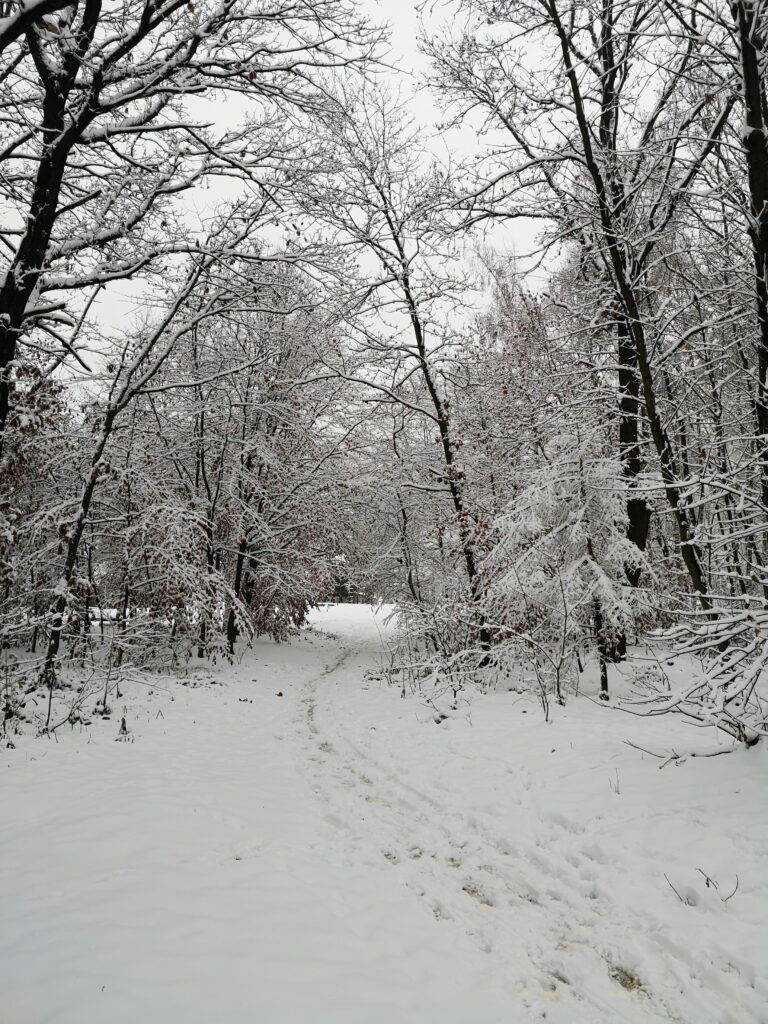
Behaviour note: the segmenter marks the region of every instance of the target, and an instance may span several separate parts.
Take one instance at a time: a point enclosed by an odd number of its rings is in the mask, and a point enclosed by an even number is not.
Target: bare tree
[[[15,38],[4,51],[0,71],[0,189],[9,217],[3,229],[3,277],[0,286],[0,455],[9,417],[14,371],[24,345],[77,358],[79,312],[67,312],[72,296],[136,274],[162,273],[170,256],[196,250],[196,235],[173,197],[218,175],[236,179],[258,189],[269,188],[272,170],[291,161],[290,143],[278,144],[278,130],[285,108],[322,106],[324,96],[312,78],[318,68],[338,68],[367,59],[377,38],[342,0],[289,3],[278,0],[224,0],[196,5],[188,0],[169,0],[165,4],[132,0],[107,8],[98,0],[84,0],[54,13],[23,7],[5,27]],[[236,96],[246,113],[239,127],[217,131],[206,119],[205,100]]]

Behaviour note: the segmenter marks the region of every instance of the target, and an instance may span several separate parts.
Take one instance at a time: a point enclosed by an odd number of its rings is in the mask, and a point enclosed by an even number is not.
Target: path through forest
[[[261,643],[236,666],[197,668],[186,687],[166,678],[125,686],[130,742],[115,743],[118,719],[60,733],[58,742],[27,737],[3,755],[0,797],[0,1020],[4,1024],[79,1024],[101,1023],[418,1024],[604,1024],[665,1022],[727,1024],[768,1023],[768,985],[759,972],[766,904],[768,829],[761,791],[765,751],[691,760],[663,769],[625,744],[627,737],[661,748],[691,738],[678,721],[637,722],[585,701],[572,702],[546,726],[532,697],[510,693],[478,698],[440,715],[417,696],[403,700],[373,675],[381,650],[384,619],[361,606],[321,610],[311,630],[291,644]],[[737,875],[739,891],[724,903]]]

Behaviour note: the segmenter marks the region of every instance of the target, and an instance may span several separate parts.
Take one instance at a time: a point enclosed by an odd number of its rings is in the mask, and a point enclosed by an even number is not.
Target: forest
[[[327,713],[339,729],[356,707],[356,727],[384,731],[386,715],[420,714],[433,731],[463,715],[500,717],[519,699],[547,749],[562,720],[597,758],[604,742],[622,743],[644,772],[705,771],[686,804],[733,775],[753,797],[768,730],[768,10],[765,0],[452,0],[415,7],[339,0],[1,0],[0,30],[0,744],[10,766],[53,753],[65,778],[76,742],[102,744],[98,772],[121,789],[130,772],[114,736],[138,752],[145,695],[206,686],[208,717],[246,680],[290,698],[290,659],[319,643],[313,686],[348,671],[349,696]],[[733,960],[748,995],[650,1010],[646,966],[613,965],[609,982],[631,1004],[530,1004],[508,1017],[395,1008],[349,1017],[357,1021],[705,1021],[753,1024],[768,1014],[768,994]],[[7,1017],[8,1024],[99,1019],[97,1004],[47,1017],[19,998]],[[734,871],[719,881],[692,860],[720,914],[731,910]],[[0,815],[9,831],[30,798],[20,774]],[[253,1007],[217,1018],[225,1021],[310,1019]],[[315,689],[297,696],[309,744],[317,734]],[[386,711],[359,703],[361,679],[392,699]],[[695,899],[670,877],[662,892],[684,914]],[[138,1003],[121,999],[109,1020],[139,1020]],[[155,1005],[144,1020],[197,1018]],[[332,998],[323,1021],[348,1020]],[[159,728],[171,704],[145,712]],[[602,789],[620,796],[619,770]],[[222,726],[220,757],[235,742]],[[719,835],[747,828],[722,820]]]

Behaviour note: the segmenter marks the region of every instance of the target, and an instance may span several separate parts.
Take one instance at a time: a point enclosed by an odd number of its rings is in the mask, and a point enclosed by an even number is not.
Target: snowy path
[[[652,1024],[759,1024],[768,1022],[768,986],[757,970],[764,958],[768,829],[760,787],[765,753],[694,761],[662,772],[621,742],[632,730],[609,734],[615,723],[591,705],[569,708],[553,726],[544,726],[534,704],[508,694],[480,700],[437,726],[428,709],[364,678],[380,650],[379,627],[367,608],[328,609],[317,622],[339,638],[306,637],[293,645],[263,644],[239,666],[201,674],[198,688],[171,684],[127,697],[135,743],[114,744],[115,721],[49,741],[28,739],[4,755],[0,792],[0,1024],[135,1024],[241,1024],[492,1024]],[[738,871],[740,891],[725,905],[704,882],[699,866],[726,889]],[[681,727],[672,721],[655,725],[657,744],[673,743]],[[665,873],[689,902],[681,903],[664,880]],[[623,988],[636,975],[642,991]]]

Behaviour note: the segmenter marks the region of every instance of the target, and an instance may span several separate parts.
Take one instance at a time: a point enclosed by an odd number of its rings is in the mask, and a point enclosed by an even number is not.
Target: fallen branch
[[[713,751],[701,750],[696,750],[686,751],[681,755],[673,749],[662,753],[658,753],[643,747],[629,740],[624,740],[625,744],[664,762],[659,768],[665,767],[669,762],[674,761],[678,763],[682,763],[689,758],[713,757],[733,753],[741,748],[741,744],[737,744],[731,747]]]

